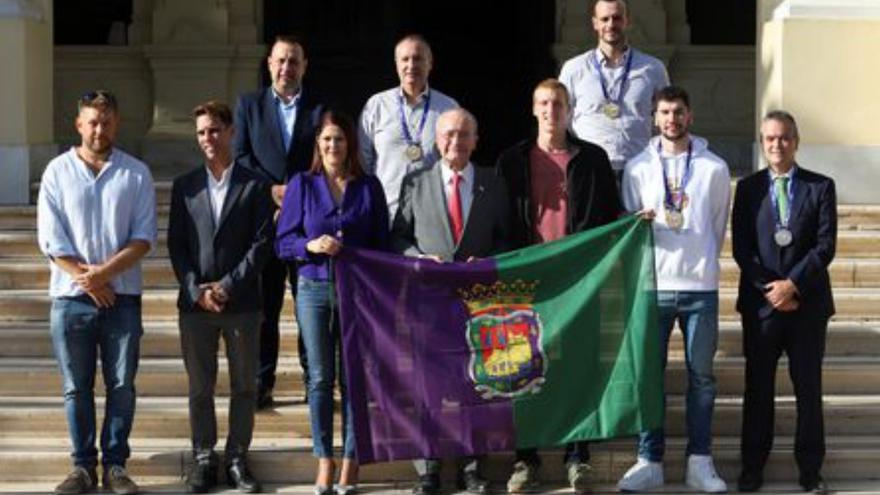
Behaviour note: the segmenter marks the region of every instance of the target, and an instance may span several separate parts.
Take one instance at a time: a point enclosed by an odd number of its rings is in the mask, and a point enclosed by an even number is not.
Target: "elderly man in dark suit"
[[[435,128],[436,141],[441,159],[428,168],[411,173],[403,179],[399,200],[399,206],[393,224],[391,239],[393,249],[406,255],[430,258],[439,262],[452,261],[466,261],[499,253],[508,249],[510,236],[507,189],[503,179],[494,175],[493,169],[476,167],[469,161],[477,142],[477,122],[471,113],[462,108],[445,111],[438,119]],[[414,463],[420,479],[413,489],[414,495],[433,495],[440,491],[439,460],[419,460]],[[487,493],[488,484],[479,474],[479,458],[468,458],[462,464],[458,478],[459,487],[478,495]]]
[[[278,36],[273,44],[267,62],[272,85],[259,91],[241,96],[235,112],[236,131],[234,141],[235,157],[245,166],[271,184],[271,195],[276,207],[280,208],[287,182],[295,173],[307,170],[311,162],[315,138],[315,129],[324,106],[313,92],[304,90],[302,80],[308,64],[302,43],[292,36]],[[279,321],[285,290],[285,281],[288,277],[288,267],[272,253],[263,271],[264,317],[261,329],[261,345],[258,378],[258,408],[271,407],[279,347]],[[301,338],[299,344],[300,361],[305,373],[307,360]]]
[[[787,355],[797,403],[797,426],[794,453],[800,473],[799,482],[806,492],[826,493],[827,487],[820,474],[825,452],[822,401],[822,364],[828,319],[834,314],[834,308],[828,266],[834,257],[837,229],[835,184],[832,179],[799,167],[795,160],[799,137],[795,119],[785,111],[774,111],[765,116],[761,125],[761,142],[768,169],[759,171],[739,181],[736,189],[732,218],[733,253],[741,272],[737,305],[743,323],[743,347],[746,360],[746,387],[743,406],[743,422],[741,446],[742,472],[738,480],[739,492],[752,492],[761,488],[763,471],[773,440],[775,378],[778,360],[783,350]]]
[[[256,395],[256,375],[262,303],[260,281],[261,271],[272,249],[271,207],[266,184],[255,174],[233,159],[231,144],[233,134],[232,111],[223,103],[207,102],[194,110],[198,143],[205,157],[205,164],[176,178],[173,184],[168,237],[168,248],[175,274],[180,286],[178,301],[181,345],[189,381],[189,406],[194,461],[187,480],[189,492],[202,493],[216,484],[216,455],[213,450],[217,440],[214,395],[217,371],[217,354],[220,335],[224,338],[231,386],[231,399],[229,409],[229,432],[225,448],[225,460],[228,484],[246,493],[256,493],[261,488],[246,467],[246,455],[252,438]]]

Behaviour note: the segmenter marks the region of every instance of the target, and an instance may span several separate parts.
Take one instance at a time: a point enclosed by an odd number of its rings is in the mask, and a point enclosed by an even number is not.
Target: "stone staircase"
[[[36,248],[35,207],[0,207],[0,488],[35,485],[48,490],[69,470],[69,449],[58,375],[48,332],[47,264]],[[824,475],[833,483],[862,483],[880,478],[880,351],[880,206],[841,206],[837,260],[831,265],[838,313],[830,325],[824,372],[827,454]],[[133,454],[128,467],[137,480],[148,489],[166,491],[181,489],[180,479],[189,456],[189,431],[187,417],[186,376],[180,356],[176,323],[175,284],[161,234],[161,245],[145,260],[144,333],[137,384],[139,399],[132,438]],[[295,328],[292,322],[292,303],[288,299],[283,313],[282,355],[279,367],[278,408],[257,415],[251,463],[257,477],[285,491],[310,486],[314,473],[307,408],[302,403],[302,384],[296,357]],[[729,239],[724,251],[721,299],[721,337],[716,362],[719,394],[714,422],[716,466],[730,483],[739,470],[739,436],[744,371],[738,317],[734,310],[737,269],[729,255]],[[667,377],[669,397],[667,420],[669,435],[666,468],[667,480],[680,483],[683,473],[685,372],[679,334],[675,334]],[[777,439],[766,473],[768,480],[794,480],[797,476],[792,454],[795,408],[784,360],[778,374]],[[594,445],[592,462],[598,483],[612,485],[636,458],[634,440],[624,439]],[[404,487],[415,475],[407,462],[365,466],[360,475],[365,482]],[[228,382],[222,357],[217,408],[221,439],[225,434]],[[505,480],[510,468],[509,454],[489,456],[487,474],[495,481]],[[563,477],[559,452],[546,452],[543,478],[561,484]],[[161,230],[167,225],[169,183],[157,184]]]

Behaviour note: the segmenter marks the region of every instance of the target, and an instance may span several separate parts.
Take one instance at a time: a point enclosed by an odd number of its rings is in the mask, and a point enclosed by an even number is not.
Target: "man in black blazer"
[[[189,407],[194,461],[187,480],[189,492],[203,493],[216,484],[216,455],[213,450],[217,440],[214,400],[219,336],[224,338],[230,378],[229,432],[224,451],[228,484],[246,493],[256,493],[261,487],[247,470],[246,457],[252,436],[256,398],[256,373],[262,315],[261,272],[272,249],[271,207],[265,184],[259,177],[233,158],[231,144],[233,133],[232,112],[225,104],[211,101],[199,106],[194,111],[198,144],[206,159],[205,164],[176,178],[173,183],[168,236],[168,249],[176,277],[180,285],[178,300],[181,347],[189,381]]]
[[[315,138],[315,130],[324,106],[313,92],[304,89],[302,83],[308,63],[302,43],[294,37],[278,36],[272,46],[267,62],[272,83],[270,87],[241,96],[236,107],[234,146],[236,159],[271,185],[271,195],[276,208],[280,208],[287,182],[295,173],[307,170],[311,163]],[[272,253],[263,271],[264,315],[261,331],[261,345],[258,378],[258,409],[271,406],[279,346],[279,320],[285,292],[285,282],[288,276],[295,277],[295,266],[288,267]],[[301,338],[299,344],[299,354],[304,373],[308,364]]]
[[[782,352],[786,352],[797,402],[797,428],[794,451],[800,473],[799,483],[807,491],[826,493],[827,487],[820,473],[825,451],[821,383],[827,321],[835,312],[828,269],[835,253],[837,226],[835,185],[832,179],[799,167],[795,160],[799,139],[796,122],[788,112],[774,111],[765,116],[761,125],[761,144],[768,167],[739,181],[736,189],[732,218],[733,255],[741,271],[737,307],[743,323],[743,348],[746,361],[746,386],[743,407],[743,423],[741,443],[742,471],[737,483],[741,492],[757,491],[763,483],[763,471],[773,440],[774,401],[776,366]]]

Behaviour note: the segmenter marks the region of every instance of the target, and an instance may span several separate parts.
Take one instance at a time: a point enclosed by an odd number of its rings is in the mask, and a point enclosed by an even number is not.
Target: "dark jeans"
[[[105,411],[100,440],[103,464],[124,466],[131,453],[128,440],[132,425],[136,402],[135,379],[139,357],[139,342],[143,333],[140,296],[117,295],[115,303],[111,308],[98,308],[87,295],[78,297],[53,299],[50,313],[50,329],[54,350],[63,379],[63,391],[66,416],[73,450],[72,454],[74,465],[89,468],[97,466],[95,402],[94,397],[94,381],[99,354],[102,364],[101,369],[106,391]]]
[[[256,372],[259,343],[259,325],[262,313],[221,314],[197,312],[199,313],[180,313],[179,324],[182,353],[189,380],[189,414],[193,452],[196,462],[213,462],[213,451],[217,441],[217,433],[214,396],[218,368],[217,357],[220,336],[224,339],[230,380],[229,426],[225,449],[225,460],[227,464],[245,458],[252,438],[256,400]]]
[[[289,278],[295,282],[296,272],[295,265],[280,260],[272,253],[264,268],[262,274],[262,293],[264,298],[263,319],[260,329],[260,341],[259,364],[257,379],[257,387],[260,394],[271,392],[275,385],[280,343],[280,332],[279,328],[280,316],[286,291],[286,285]],[[298,339],[298,356],[303,372],[304,382],[308,387],[307,354],[300,332]],[[293,297],[296,298],[296,283],[291,283]]]
[[[767,319],[743,317],[743,348],[746,361],[741,454],[744,469],[759,472],[763,469],[773,444],[775,382],[778,361],[783,351],[788,355],[789,373],[795,392],[797,416],[794,452],[796,461],[802,476],[810,477],[818,474],[825,456],[824,425],[822,403],[822,363],[824,356],[827,318],[819,318],[798,311],[790,313],[773,312]]]

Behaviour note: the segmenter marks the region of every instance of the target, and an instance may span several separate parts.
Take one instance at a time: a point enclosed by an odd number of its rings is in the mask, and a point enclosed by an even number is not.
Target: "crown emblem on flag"
[[[470,315],[464,332],[470,350],[469,375],[477,392],[485,399],[500,397],[513,397],[528,393],[537,393],[544,382],[547,361],[541,345],[542,323],[532,304],[535,298],[538,282],[519,280],[511,282],[498,281],[489,285],[479,283],[458,292]]]

